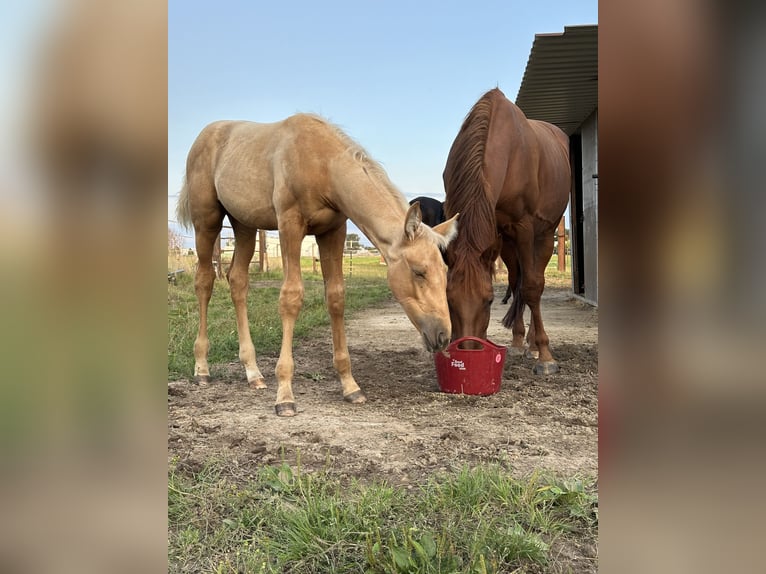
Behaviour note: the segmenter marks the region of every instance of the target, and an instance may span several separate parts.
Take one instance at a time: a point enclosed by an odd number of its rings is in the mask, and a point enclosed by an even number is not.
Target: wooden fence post
[[[216,274],[217,278],[219,279],[223,278],[222,260],[221,241],[221,234],[219,233],[214,243],[213,250],[213,261]]]
[[[266,231],[262,229],[258,230],[259,256],[259,271],[261,272],[268,271],[265,261],[266,255]]]

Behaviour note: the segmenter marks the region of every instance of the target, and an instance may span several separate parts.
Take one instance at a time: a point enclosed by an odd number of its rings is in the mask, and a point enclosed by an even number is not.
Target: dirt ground
[[[540,468],[564,475],[597,475],[597,429],[598,310],[571,298],[566,289],[549,288],[544,292],[543,309],[545,325],[561,372],[547,377],[532,374],[533,360],[507,353],[500,392],[488,397],[447,394],[439,392],[433,358],[424,348],[419,336],[399,306],[393,301],[359,313],[346,322],[353,374],[369,400],[365,405],[345,404],[333,368],[329,328],[313,340],[295,345],[296,374],[293,386],[299,414],[291,419],[274,415],[276,355],[258,355],[258,362],[270,388],[260,391],[250,389],[244,381],[244,372],[237,362],[226,366],[224,376],[203,387],[179,380],[168,384],[168,454],[182,466],[195,471],[210,457],[231,460],[243,470],[286,461],[310,470],[328,468],[338,475],[405,485],[418,482],[435,471],[482,462],[498,462],[520,477]],[[496,284],[488,338],[498,344],[510,344],[511,334],[500,322],[508,306],[500,304],[505,285]]]

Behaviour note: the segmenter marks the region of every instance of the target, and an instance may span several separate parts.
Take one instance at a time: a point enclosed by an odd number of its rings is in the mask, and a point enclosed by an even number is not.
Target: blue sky
[[[597,23],[597,1],[540,0],[523,2],[496,0],[479,2],[395,0],[391,1],[333,1],[283,0],[276,2],[169,0],[168,71],[168,218],[174,219],[176,195],[182,179],[186,155],[196,135],[209,122],[220,119],[242,119],[267,122],[279,120],[298,112],[318,112],[343,128],[376,158],[408,200],[420,194],[443,199],[441,175],[449,148],[468,110],[483,93],[497,85],[511,100],[515,100],[535,34],[563,32],[564,26]]]

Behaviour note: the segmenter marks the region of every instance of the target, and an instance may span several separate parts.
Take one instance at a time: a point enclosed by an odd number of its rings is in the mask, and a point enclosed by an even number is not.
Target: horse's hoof
[[[205,386],[209,384],[211,380],[210,375],[195,375],[194,379],[194,383],[203,386]]]
[[[554,361],[547,361],[549,362],[536,363],[533,369],[533,373],[537,375],[549,375],[554,374],[559,372],[559,368],[558,364]]]
[[[507,350],[508,354],[512,356],[520,356],[524,355],[525,351],[524,347],[507,346]]]
[[[362,391],[358,390],[353,392],[348,395],[344,396],[344,400],[350,403],[355,404],[360,404],[366,402],[366,398]]]
[[[527,348],[524,352],[524,358],[537,360],[539,357],[539,351],[535,350],[534,351]]]
[[[502,304],[506,304],[508,303],[508,299],[504,298],[504,300],[503,298],[501,302]]]
[[[263,378],[258,378],[248,382],[250,388],[253,389],[264,389],[268,388]]]
[[[296,410],[294,402],[287,402],[274,405],[277,416],[284,417],[291,417],[296,415]]]

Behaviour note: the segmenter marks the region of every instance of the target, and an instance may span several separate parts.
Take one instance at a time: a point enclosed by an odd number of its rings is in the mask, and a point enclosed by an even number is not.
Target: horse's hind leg
[[[538,358],[533,370],[535,374],[552,374],[559,371],[558,365],[554,359],[549,346],[549,339],[543,325],[540,303],[545,283],[545,270],[553,252],[554,235],[551,229],[551,233],[545,233],[535,238],[533,243],[534,249],[534,257],[529,261],[530,265],[525,267],[522,286],[524,298],[530,308],[532,315],[530,329],[530,336],[533,336],[538,352]]]
[[[520,279],[519,267],[515,244],[507,240],[503,242],[501,250],[501,258],[505,264],[508,271],[508,287],[505,296],[502,301],[505,305],[516,288],[517,283]],[[524,310],[522,309],[511,325],[513,336],[512,342],[510,348],[515,354],[522,354],[524,351],[524,337],[525,333],[524,318]]]
[[[214,243],[221,229],[223,217],[223,210],[220,214],[212,213],[208,217],[195,222],[195,240],[198,259],[198,265],[195,277],[195,291],[199,305],[199,329],[194,345],[195,366],[194,375],[195,382],[203,384],[210,382],[210,374],[207,360],[209,348],[209,342],[207,330],[207,318],[209,302],[212,294],[215,275],[212,260]]]
[[[245,369],[248,383],[254,389],[267,388],[264,379],[256,363],[256,355],[249,328],[249,323],[247,313],[247,296],[249,288],[249,265],[254,253],[256,231],[243,226],[232,220],[235,237],[235,248],[232,263],[228,274],[231,296],[235,308],[239,345],[239,358]]]
[[[317,237],[325,286],[325,296],[328,313],[330,317],[333,345],[333,363],[340,379],[344,400],[353,403],[365,403],[366,398],[352,375],[344,325],[345,290],[343,277],[342,264],[343,247],[346,235],[346,229],[345,225],[338,229]]]

